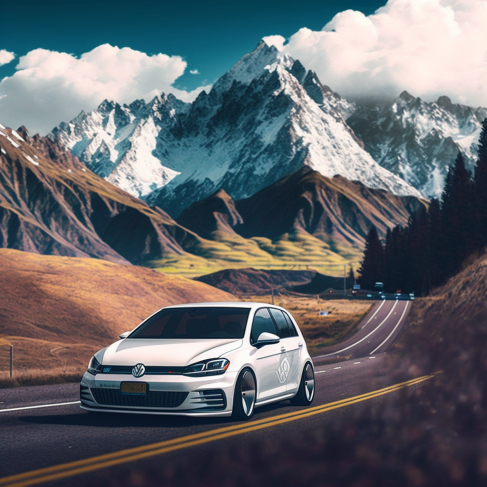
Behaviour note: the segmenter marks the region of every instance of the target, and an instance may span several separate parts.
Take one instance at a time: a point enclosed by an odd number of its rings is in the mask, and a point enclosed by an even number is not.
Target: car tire
[[[255,375],[248,367],[240,373],[236,382],[234,394],[232,418],[241,421],[249,420],[253,415],[255,407],[256,395],[256,389],[257,391]]]
[[[291,404],[299,406],[310,406],[314,398],[315,392],[315,379],[314,370],[311,362],[307,362],[304,367],[303,370],[299,387],[297,392],[295,396],[291,399]]]

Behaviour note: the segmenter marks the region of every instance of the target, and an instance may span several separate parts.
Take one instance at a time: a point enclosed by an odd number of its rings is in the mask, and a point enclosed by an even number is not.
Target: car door
[[[280,381],[286,385],[286,391],[291,391],[296,390],[299,384],[300,352],[299,339],[296,339],[297,333],[294,327],[290,322],[289,316],[286,320],[284,312],[275,308],[269,308],[278,330],[278,336],[282,339],[280,340],[282,354],[278,373]]]
[[[302,371],[302,354],[304,339],[299,334],[293,321],[287,312],[283,311],[282,312],[290,331],[290,335],[286,342],[287,353],[291,356],[293,366],[290,373],[287,385],[287,392],[296,391],[298,388],[300,383]]]
[[[283,354],[280,343],[257,346],[253,352],[253,362],[257,377],[257,402],[264,401],[285,393],[287,388],[286,383],[281,382],[278,375],[281,359]],[[253,346],[262,332],[267,332],[279,336],[268,309],[262,308],[256,311],[253,319],[250,342]]]

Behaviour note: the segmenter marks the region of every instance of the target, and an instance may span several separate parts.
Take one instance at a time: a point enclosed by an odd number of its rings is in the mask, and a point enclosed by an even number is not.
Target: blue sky
[[[82,110],[93,110],[106,98],[121,103],[128,103],[141,98],[148,101],[160,93],[171,93],[189,103],[203,90],[209,91],[213,83],[264,37],[274,36],[267,41],[316,72],[323,83],[350,100],[369,98],[394,98],[405,90],[430,102],[442,95],[448,96],[455,102],[473,106],[487,106],[487,35],[487,0],[344,0],[340,1],[308,0],[248,0],[244,2],[211,1],[101,0],[25,0],[21,3],[2,1],[0,20],[0,123],[16,128],[23,123],[30,131],[45,134],[62,121],[69,121]]]
[[[360,1],[354,0],[330,1],[322,0],[282,1],[250,0],[237,2],[217,0],[202,1],[198,0],[169,1],[165,0],[141,0],[137,2],[122,0],[52,0],[38,1],[26,0],[20,3],[12,2],[2,2],[2,14],[0,20],[0,48],[21,56],[34,49],[41,48],[79,55],[105,43],[120,47],[128,47],[150,54],[162,53],[182,56],[188,63],[188,68],[183,76],[176,81],[175,86],[191,90],[203,84],[211,83],[225,72],[242,56],[253,49],[262,37],[275,34],[290,36],[303,26],[318,31],[339,12],[348,9],[354,9],[369,14],[384,4],[384,0]],[[13,73],[14,63],[0,67],[0,78]],[[200,75],[190,75],[189,70],[199,70]]]

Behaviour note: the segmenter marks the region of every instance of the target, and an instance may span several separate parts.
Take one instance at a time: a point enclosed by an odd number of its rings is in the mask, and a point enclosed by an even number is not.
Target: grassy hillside
[[[114,341],[120,333],[134,328],[143,319],[163,306],[190,302],[234,300],[232,295],[202,283],[175,276],[167,276],[152,270],[136,266],[115,264],[103,260],[39,255],[15,250],[0,249],[0,338],[14,345],[14,360],[16,373],[30,369],[57,369],[66,370],[71,367],[85,367],[92,353]],[[0,370],[8,371],[8,346],[0,344]]]

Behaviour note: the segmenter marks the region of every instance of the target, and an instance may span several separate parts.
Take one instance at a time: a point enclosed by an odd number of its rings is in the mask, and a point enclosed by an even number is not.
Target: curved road
[[[96,484],[114,474],[119,476],[129,472],[132,465],[144,469],[156,465],[172,465],[199,453],[229,447],[247,439],[271,438],[283,442],[289,435],[314,431],[326,421],[346,412],[361,407],[405,387],[414,387],[430,377],[422,377],[407,381],[392,377],[383,353],[390,345],[399,332],[411,304],[407,301],[383,301],[375,306],[359,326],[358,331],[354,336],[315,359],[316,385],[316,396],[311,408],[292,407],[288,401],[257,409],[253,419],[246,423],[237,423],[227,419],[212,419],[133,415],[107,415],[93,416],[78,407],[78,384],[69,384],[0,390],[0,487],[49,484],[70,486]]]

